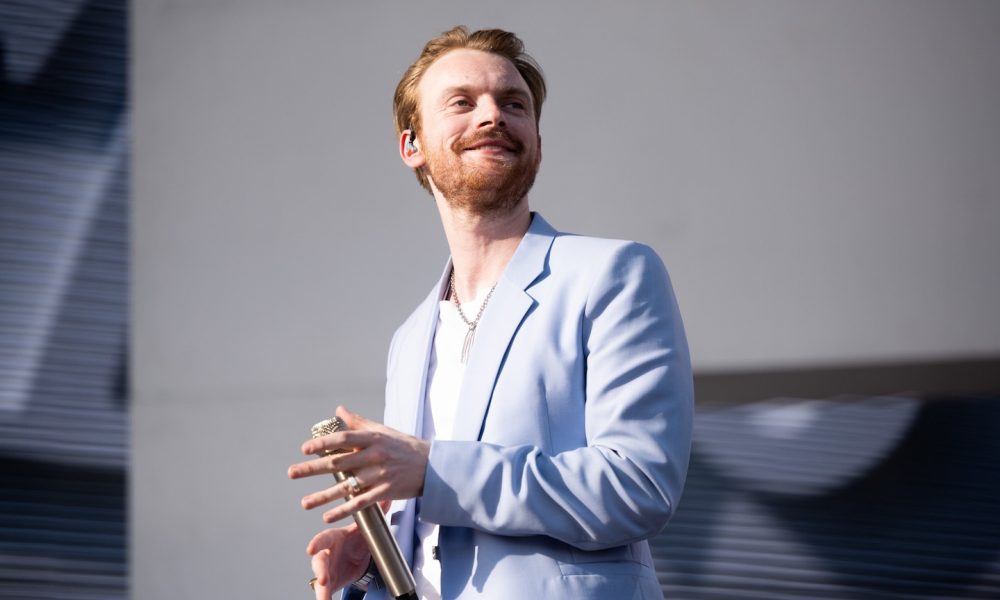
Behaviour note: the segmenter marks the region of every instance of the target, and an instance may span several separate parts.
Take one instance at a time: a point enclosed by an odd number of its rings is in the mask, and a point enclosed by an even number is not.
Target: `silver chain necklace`
[[[476,329],[485,309],[495,290],[496,284],[492,286],[479,309],[475,319],[471,321],[467,318],[462,309],[455,288],[455,274],[453,269],[450,276],[450,294],[453,302],[456,307],[460,317],[469,328],[465,336],[462,350],[461,359],[462,365],[467,363],[468,357],[475,335]]]

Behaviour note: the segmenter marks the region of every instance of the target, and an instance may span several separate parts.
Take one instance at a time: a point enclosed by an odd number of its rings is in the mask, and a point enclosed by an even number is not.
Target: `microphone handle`
[[[398,600],[417,600],[413,575],[404,559],[397,543],[390,531],[381,508],[376,504],[364,508],[352,514],[369,548],[377,568],[391,595]],[[344,482],[351,474],[339,472],[333,473],[338,482]],[[353,496],[348,495],[348,500]]]

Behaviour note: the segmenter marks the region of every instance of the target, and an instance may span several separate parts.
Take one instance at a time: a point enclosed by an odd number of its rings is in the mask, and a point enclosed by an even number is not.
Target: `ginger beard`
[[[529,147],[502,128],[476,132],[455,141],[449,149],[439,153],[428,148],[423,149],[426,161],[425,167],[434,187],[441,193],[452,208],[458,208],[477,216],[493,216],[510,212],[528,192],[533,185],[540,163],[540,156],[537,143]],[[513,148],[513,156],[482,157],[474,164],[469,164],[461,158],[466,149],[486,139],[492,139],[507,143]]]

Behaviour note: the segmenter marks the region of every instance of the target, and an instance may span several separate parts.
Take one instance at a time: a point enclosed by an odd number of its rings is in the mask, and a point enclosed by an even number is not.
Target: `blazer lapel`
[[[415,324],[412,335],[416,336],[413,347],[419,349],[419,352],[400,352],[398,359],[399,363],[397,367],[399,371],[397,393],[400,397],[398,430],[419,437],[423,435],[423,416],[429,363],[433,346],[434,336],[439,316],[439,303],[451,269],[450,258],[438,283],[421,305],[418,311],[419,319]]]
[[[438,283],[417,310],[418,318],[408,335],[414,336],[412,340],[403,339],[396,342],[414,346],[418,351],[398,352],[396,399],[397,420],[395,425],[398,430],[422,438],[425,399],[428,369],[439,312],[439,302],[451,268],[451,261],[449,260]],[[416,499],[395,500],[389,511],[390,527],[406,561],[412,568],[416,512]],[[384,590],[376,590],[377,595]]]
[[[461,410],[457,412],[453,432],[453,439],[474,441],[480,438],[494,387],[509,347],[521,323],[536,301],[526,291],[544,272],[547,256],[556,232],[539,214],[535,213],[530,226],[498,283],[492,299],[483,314],[482,320],[478,327],[467,365],[460,394]]]

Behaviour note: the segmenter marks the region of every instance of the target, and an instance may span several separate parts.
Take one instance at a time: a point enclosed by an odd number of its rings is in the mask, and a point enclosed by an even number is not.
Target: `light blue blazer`
[[[650,247],[634,243],[558,233],[536,213],[528,231],[503,274],[482,317],[466,368],[452,441],[433,441],[418,518],[439,524],[443,598],[649,599],[662,597],[646,539],[661,532],[678,505],[689,460],[693,406],[692,374],[683,327],[665,267]],[[388,359],[385,423],[408,434],[421,435],[428,367],[440,300],[448,283],[449,264],[437,285],[394,336]],[[403,552],[412,563],[417,500],[393,502],[388,519]],[[386,590],[370,590],[367,598],[383,598]]]

